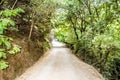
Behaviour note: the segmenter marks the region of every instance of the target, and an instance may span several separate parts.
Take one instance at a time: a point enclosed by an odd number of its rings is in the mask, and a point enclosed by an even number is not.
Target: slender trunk
[[[32,33],[34,26],[34,18],[35,12],[33,12],[32,17],[31,25],[29,35],[28,40],[30,41]]]
[[[101,63],[100,72],[102,73],[104,71],[105,65],[107,62],[110,52],[109,50],[108,50],[105,55],[103,62]]]
[[[14,9],[15,5],[16,5],[18,0],[15,0],[15,1],[11,9]]]
[[[76,29],[76,25],[77,19],[74,23],[71,17],[70,20],[72,24],[72,26],[74,30],[75,36],[76,34],[76,39],[78,40],[79,39]]]
[[[76,37],[77,41],[79,39],[75,26],[73,24],[72,28],[73,27]]]
[[[32,33],[34,26],[34,20],[32,20],[31,26],[28,39],[30,41]]]

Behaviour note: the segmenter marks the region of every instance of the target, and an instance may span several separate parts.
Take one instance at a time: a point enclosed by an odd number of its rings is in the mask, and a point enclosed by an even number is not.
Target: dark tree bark
[[[72,26],[74,30],[76,37],[77,41],[79,38],[76,30],[76,26],[77,20],[76,18],[74,23],[71,17],[70,16],[70,20],[72,24]]]

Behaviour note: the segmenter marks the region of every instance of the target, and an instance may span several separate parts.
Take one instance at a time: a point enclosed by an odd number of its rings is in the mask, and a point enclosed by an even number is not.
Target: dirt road
[[[58,42],[54,41],[53,44],[54,47],[52,49],[45,53],[45,55],[37,62],[23,74],[19,77],[14,80],[104,80],[100,74],[91,66],[90,66],[87,64],[81,61],[75,56],[70,52],[72,51],[67,48],[61,46],[65,46],[64,45]]]

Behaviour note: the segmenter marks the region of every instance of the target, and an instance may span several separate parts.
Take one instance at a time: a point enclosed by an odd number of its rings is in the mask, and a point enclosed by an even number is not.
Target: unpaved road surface
[[[65,46],[58,42],[55,42],[54,40],[53,45],[54,47],[52,49],[45,53],[43,57],[30,68],[24,73],[19,77],[14,80],[104,80],[102,76],[91,66],[90,66],[87,64],[81,61],[75,56],[71,53],[71,49],[70,51],[69,49],[64,47]]]

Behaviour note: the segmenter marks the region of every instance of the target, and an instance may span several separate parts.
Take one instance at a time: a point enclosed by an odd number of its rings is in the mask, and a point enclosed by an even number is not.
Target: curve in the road
[[[30,68],[24,73],[19,77],[14,80],[104,80],[104,79],[98,71],[96,70],[91,66],[81,61],[75,56],[72,54],[71,50],[70,50],[67,48],[59,48],[59,46],[64,46],[64,44],[60,43],[56,41],[57,42],[53,42],[54,45],[52,46],[55,48],[53,48],[44,54],[44,56]]]

